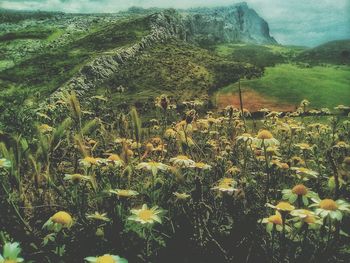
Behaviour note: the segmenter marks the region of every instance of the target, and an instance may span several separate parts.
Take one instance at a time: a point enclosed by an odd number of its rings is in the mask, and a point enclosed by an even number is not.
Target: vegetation
[[[346,66],[318,66],[310,68],[305,68],[290,64],[281,64],[274,67],[270,67],[266,68],[263,78],[248,80],[243,80],[241,83],[243,87],[251,89],[274,99],[276,99],[282,103],[288,103],[294,105],[299,101],[305,98],[311,101],[313,106],[317,108],[328,107],[334,107],[339,104],[350,105],[350,91],[349,87],[350,79],[350,68]],[[237,91],[237,83],[224,88],[219,91],[224,93]]]
[[[257,45],[245,44],[220,44],[215,46],[215,52],[224,57],[233,61],[249,63],[257,66],[261,68],[269,67],[274,66],[281,63],[287,63],[295,59],[297,55],[306,48],[300,47],[289,46],[269,45]]]
[[[109,100],[101,95],[93,98],[100,105],[96,109],[93,103],[82,105],[73,92],[61,98],[36,115],[37,126],[32,138],[11,134],[3,134],[4,141],[0,144],[0,202],[2,209],[0,239],[4,246],[0,259],[15,262],[83,262],[156,262],[286,262],[302,260],[308,262],[341,262],[350,257],[349,236],[350,232],[349,223],[350,204],[345,200],[349,199],[350,151],[349,107],[339,106],[332,117],[320,124],[318,115],[330,114],[330,110],[317,113],[309,108],[309,101],[303,100],[297,111],[283,117],[278,113],[265,109],[262,122],[246,125],[250,112],[227,107],[221,115],[212,114],[202,115],[204,105],[199,101],[187,102],[181,118],[176,117],[175,106],[164,94],[156,99],[154,108],[157,112],[157,118],[146,122],[133,107],[130,112],[122,113],[103,106]],[[341,122],[338,113],[344,116]],[[311,114],[312,118],[304,117]]]
[[[212,54],[205,50],[178,40],[171,40],[166,43],[160,43],[144,51],[143,53],[137,60],[128,62],[118,72],[115,76],[105,83],[104,89],[100,89],[100,93],[104,91],[112,92],[114,102],[123,102],[132,103],[146,101],[150,98],[155,98],[161,91],[173,96],[180,101],[187,100],[190,98],[204,98],[208,96],[208,92],[214,91],[225,85],[238,80],[239,76],[244,76],[249,77],[256,76],[260,76],[261,72],[260,70],[250,65],[238,63],[223,59]],[[127,89],[124,93],[118,93],[117,89],[120,85]]]
[[[298,60],[306,62],[312,65],[323,64],[338,64],[350,65],[350,40],[338,40],[336,41],[332,41],[314,48],[305,51],[299,54],[297,58]]]

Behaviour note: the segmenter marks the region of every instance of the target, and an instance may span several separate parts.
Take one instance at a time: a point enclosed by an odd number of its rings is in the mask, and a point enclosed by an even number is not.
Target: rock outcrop
[[[239,42],[259,44],[277,44],[276,40],[270,36],[269,27],[266,21],[258,15],[254,9],[249,8],[246,2],[226,7],[191,9],[185,18],[185,22],[187,30],[188,40],[197,41],[195,40],[202,39],[214,42]]]
[[[62,97],[65,91],[69,91],[74,90],[78,96],[82,96],[87,91],[108,78],[117,73],[119,68],[127,61],[135,58],[142,50],[155,44],[166,40],[166,39],[174,37],[185,40],[186,38],[186,31],[183,23],[180,17],[175,10],[166,10],[166,11],[154,14],[150,18],[151,33],[144,37],[140,41],[129,47],[122,48],[113,55],[104,55],[95,59],[83,67],[78,74],[57,90],[50,96],[50,101],[54,101]]]

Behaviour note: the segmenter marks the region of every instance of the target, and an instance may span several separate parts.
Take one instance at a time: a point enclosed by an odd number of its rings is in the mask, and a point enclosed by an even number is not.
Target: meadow
[[[345,65],[341,66],[335,65],[307,67],[303,67],[295,64],[279,64],[273,67],[266,67],[263,77],[247,80],[241,80],[242,89],[252,90],[270,99],[278,104],[288,104],[295,108],[301,100],[305,98],[312,102],[312,107],[320,109],[324,107],[334,107],[340,104],[349,105],[350,101],[350,90],[349,86],[350,80],[350,67]],[[220,89],[219,94],[221,94],[237,96],[238,82]]]
[[[1,219],[0,240],[5,243],[0,262],[232,262],[346,262],[350,255],[349,238],[350,207],[349,198],[350,162],[350,124],[349,117],[350,107],[342,105],[329,109],[313,110],[307,100],[302,100],[296,111],[286,114],[261,108],[262,119],[251,119],[249,111],[228,106],[221,112],[213,113],[199,100],[176,104],[165,95],[157,96],[152,108],[156,113],[153,119],[146,121],[135,107],[123,112],[102,106],[109,100],[101,95],[92,97],[90,103],[80,102],[72,91],[38,111],[33,121],[37,130],[29,137],[13,134],[1,134],[5,141],[0,144]]]

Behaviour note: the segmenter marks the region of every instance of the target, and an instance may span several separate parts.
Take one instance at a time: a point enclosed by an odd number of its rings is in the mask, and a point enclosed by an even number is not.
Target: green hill
[[[350,79],[350,67],[346,66],[331,66],[327,67],[319,66],[308,68],[303,68],[296,65],[288,64],[281,64],[274,67],[270,67],[266,68],[264,76],[258,79],[244,80],[241,82],[242,88],[252,90],[272,100],[277,104],[291,104],[293,109],[302,99],[307,99],[312,103],[311,106],[318,108],[327,107],[332,108],[338,104],[350,105],[350,91],[349,87]],[[237,90],[237,84],[233,84],[221,90],[220,93],[235,93]]]
[[[343,64],[350,65],[350,40],[339,40],[335,41],[332,41],[321,45],[311,49],[306,50],[298,55],[297,58],[298,61],[302,61],[308,63],[312,65],[323,63],[328,64]]]

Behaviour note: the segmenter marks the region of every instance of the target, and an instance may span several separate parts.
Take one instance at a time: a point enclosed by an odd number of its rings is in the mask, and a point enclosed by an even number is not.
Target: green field
[[[264,76],[258,79],[244,80],[241,83],[243,87],[248,87],[262,94],[279,100],[285,103],[290,103],[294,105],[304,99],[308,99],[312,104],[313,107],[333,107],[340,104],[350,105],[350,67],[346,66],[332,66],[324,67],[318,66],[310,68],[303,68],[290,64],[281,64],[274,67],[270,67],[266,68]],[[219,91],[225,93],[235,91],[237,84],[232,84]]]

